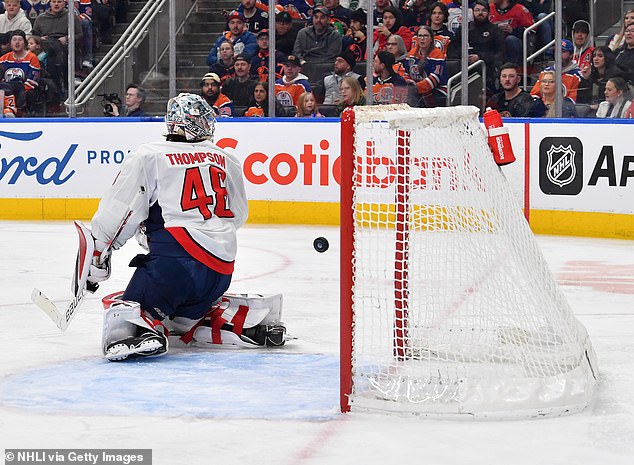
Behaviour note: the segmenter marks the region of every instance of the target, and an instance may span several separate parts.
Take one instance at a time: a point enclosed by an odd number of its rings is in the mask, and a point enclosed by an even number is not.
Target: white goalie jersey
[[[243,179],[241,163],[233,152],[220,148],[208,141],[192,143],[165,141],[141,145],[137,150],[127,157],[114,183],[100,202],[98,210],[92,220],[92,232],[96,239],[107,243],[115,235],[121,220],[127,213],[138,192],[143,190],[146,199],[138,209],[133,211],[125,227],[113,244],[113,248],[117,249],[136,233],[140,224],[148,218],[150,207],[159,204],[165,229],[192,257],[223,274],[231,274],[236,253],[236,230],[245,223],[248,215],[248,206]]]

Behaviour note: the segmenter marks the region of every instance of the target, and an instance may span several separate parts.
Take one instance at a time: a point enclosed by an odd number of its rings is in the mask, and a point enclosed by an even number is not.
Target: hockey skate
[[[273,324],[271,325],[262,324],[249,328],[245,328],[242,333],[241,338],[247,342],[262,346],[276,347],[277,346],[283,346],[285,343],[286,328],[281,324]]]
[[[163,335],[148,331],[138,336],[130,336],[122,340],[109,344],[105,351],[105,358],[111,361],[122,361],[128,359],[161,355],[167,353],[167,340]]]

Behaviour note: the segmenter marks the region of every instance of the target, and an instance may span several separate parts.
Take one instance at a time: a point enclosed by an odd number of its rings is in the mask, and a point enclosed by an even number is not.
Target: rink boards
[[[504,121],[509,128],[517,162],[502,168],[534,231],[539,233],[634,239],[634,147],[634,126],[630,120],[585,120],[513,119]],[[160,139],[165,132],[164,122],[157,118],[81,118],[77,119],[39,119],[5,120],[0,135],[0,219],[45,220],[89,219],[97,208],[98,200],[112,182],[126,157],[140,144]],[[234,149],[242,161],[249,199],[251,223],[339,224],[340,139],[338,119],[251,119],[224,119],[216,125],[216,144]]]

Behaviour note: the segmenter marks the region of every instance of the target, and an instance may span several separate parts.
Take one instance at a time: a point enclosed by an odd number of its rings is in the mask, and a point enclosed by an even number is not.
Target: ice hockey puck
[[[317,252],[322,253],[328,250],[329,246],[329,243],[327,239],[323,237],[319,237],[314,240],[313,245],[314,248]]]

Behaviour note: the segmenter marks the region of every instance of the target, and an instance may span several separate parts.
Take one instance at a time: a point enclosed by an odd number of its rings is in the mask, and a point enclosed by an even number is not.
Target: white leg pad
[[[136,335],[137,328],[139,319],[145,323],[141,316],[140,304],[134,302],[122,301],[107,309],[104,314],[102,338],[102,352],[106,355],[106,349],[111,343],[122,340],[128,337]]]
[[[227,321],[231,322],[238,311],[242,308],[248,309],[243,328],[250,328],[260,324],[269,324],[281,322],[283,298],[282,294],[268,295],[268,296],[257,294],[224,294],[213,306],[223,309],[222,318]]]

